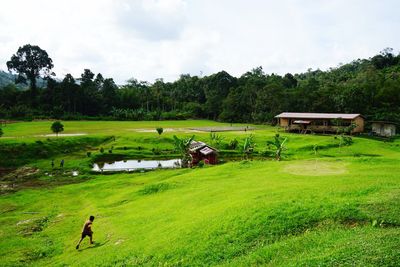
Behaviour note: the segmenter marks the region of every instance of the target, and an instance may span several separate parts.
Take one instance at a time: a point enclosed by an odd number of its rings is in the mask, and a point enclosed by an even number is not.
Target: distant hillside
[[[10,84],[15,84],[16,75],[0,70],[0,89]],[[45,87],[46,85],[46,81],[42,79],[37,79],[37,86],[40,87]],[[21,84],[17,84],[17,87],[21,89],[27,89],[29,86],[29,84],[25,84],[19,83]]]
[[[0,70],[0,87],[3,87],[11,83],[14,83],[15,79],[15,76],[11,74]]]

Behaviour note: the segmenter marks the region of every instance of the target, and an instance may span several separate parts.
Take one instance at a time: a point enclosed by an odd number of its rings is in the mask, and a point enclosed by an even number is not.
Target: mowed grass
[[[108,135],[118,135],[135,134],[137,130],[151,129],[155,130],[156,127],[171,128],[185,128],[198,127],[221,126],[230,126],[230,124],[206,120],[183,120],[179,121],[100,121],[63,121],[64,131],[60,134],[85,134]],[[4,137],[27,137],[35,135],[44,135],[53,134],[50,128],[52,121],[33,121],[35,122],[13,123],[8,124],[3,128],[4,132]],[[244,125],[242,124],[234,124],[237,125]]]
[[[273,266],[315,266],[338,265],[377,266],[398,266],[400,262],[400,140],[386,142],[354,137],[354,144],[347,147],[332,146],[336,141],[330,136],[299,135],[280,133],[288,137],[285,161],[279,162],[260,157],[252,161],[229,162],[218,166],[192,169],[161,170],[144,173],[131,173],[107,175],[85,174],[89,179],[79,183],[60,186],[28,189],[0,196],[0,266],[32,265],[37,266],[132,266],[136,265],[195,266],[213,265],[234,266],[268,265]],[[112,130],[116,140],[100,145],[117,147],[128,146],[128,150],[115,150],[132,156],[137,146],[173,149],[169,139],[174,134],[184,136],[193,134],[184,132],[166,133],[159,139],[156,133],[127,133],[119,122],[110,122],[120,128]],[[79,251],[75,250],[83,222],[92,214],[96,217],[93,228],[95,244],[90,246],[85,239]],[[258,152],[264,150],[266,142],[278,131],[270,126],[254,131]],[[84,151],[69,154],[68,168],[79,168],[79,164],[89,164]],[[227,141],[233,138],[241,139],[250,133],[230,132],[222,134]],[[47,159],[38,159],[28,164],[48,171]],[[85,126],[84,122],[74,122],[80,125],[81,132],[89,132],[92,126]],[[208,134],[196,133],[197,138],[207,140]],[[185,127],[198,126],[199,121],[190,121]],[[38,132],[29,132],[28,126],[22,136],[29,136]],[[316,156],[312,148],[316,143],[320,148]],[[84,137],[69,137],[62,140],[80,140]],[[25,137],[24,142],[34,142],[34,137]],[[0,142],[7,143],[21,141],[8,139]],[[93,154],[100,153],[94,148]]]

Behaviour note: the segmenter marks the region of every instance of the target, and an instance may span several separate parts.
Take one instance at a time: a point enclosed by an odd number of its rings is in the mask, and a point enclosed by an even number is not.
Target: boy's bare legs
[[[76,246],[76,249],[79,249],[79,246],[82,241],[84,238],[85,237],[81,237],[81,238]]]
[[[88,236],[90,237],[90,244],[93,244],[92,237],[92,235]]]

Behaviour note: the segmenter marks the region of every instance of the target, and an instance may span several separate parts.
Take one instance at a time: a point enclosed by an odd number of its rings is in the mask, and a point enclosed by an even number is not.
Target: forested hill
[[[369,119],[390,120],[400,122],[400,55],[394,55],[391,49],[386,49],[379,54],[367,59],[359,59],[326,71],[310,70],[304,73],[280,75],[265,73],[260,66],[236,78],[223,71],[204,77],[184,75],[174,82],[165,82],[161,79],[152,84],[131,79],[124,86],[117,86],[111,78],[106,79],[100,74],[95,75],[89,69],[83,72],[78,83],[71,75],[67,75],[61,82],[49,81],[46,87],[33,92],[29,90],[19,91],[10,86],[0,91],[0,116],[12,118],[25,117],[33,118],[53,117],[67,119],[91,118],[129,120],[147,120],[193,118],[207,118],[233,122],[270,122],[275,115],[283,111],[361,113]]]
[[[0,88],[6,86],[10,84],[13,84],[15,80],[15,77],[11,74],[8,73],[1,70],[0,71]]]
[[[11,74],[11,73],[0,70],[0,90],[8,85],[15,86],[20,89],[28,89],[29,87],[29,85],[20,83],[19,84],[15,84],[15,82],[17,75]],[[37,82],[40,87],[42,87],[46,86],[46,81],[40,78],[36,80],[38,81]]]

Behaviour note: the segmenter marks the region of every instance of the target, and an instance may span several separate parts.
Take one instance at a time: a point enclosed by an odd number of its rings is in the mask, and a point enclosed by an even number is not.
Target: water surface
[[[147,170],[152,169],[179,168],[181,165],[181,159],[172,159],[170,160],[125,160],[103,163],[94,163],[92,170],[101,172],[104,171],[124,171]]]

